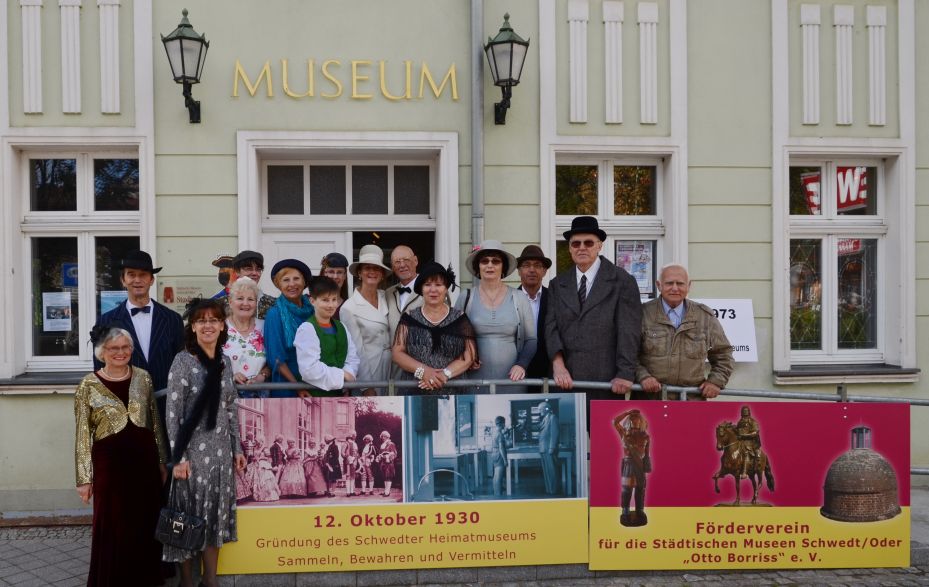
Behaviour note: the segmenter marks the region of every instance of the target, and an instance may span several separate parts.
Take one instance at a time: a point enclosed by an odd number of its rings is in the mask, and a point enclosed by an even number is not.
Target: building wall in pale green
[[[670,135],[670,10],[668,0],[658,0],[659,15],[657,44],[658,52],[658,124],[642,124],[640,113],[640,55],[638,13],[638,2],[628,0],[624,2],[624,21],[622,25],[622,84],[623,120],[621,124],[605,123],[605,58],[604,54],[605,36],[603,17],[602,0],[592,0],[589,4],[589,20],[587,24],[587,123],[570,123],[570,42],[568,16],[568,0],[555,0],[557,82],[556,95],[556,126],[558,134],[570,136],[633,136],[661,137]]]
[[[21,6],[15,1],[7,2],[7,22],[8,39],[9,103],[10,127],[126,127],[135,125],[134,48],[133,19],[134,1],[122,0],[119,10],[119,24],[120,114],[103,114],[101,110],[99,9],[94,2],[85,2],[81,9],[80,22],[81,75],[81,114],[63,114],[62,106],[60,9],[57,2],[46,2],[42,9],[42,98],[43,112],[39,114],[23,114],[23,90]]]
[[[893,138],[899,137],[899,60],[897,50],[899,35],[897,2],[890,0],[885,1],[865,0],[826,0],[814,3],[821,6],[820,45],[820,124],[802,125],[803,91],[802,87],[803,73],[802,34],[800,23],[800,5],[810,3],[804,0],[789,0],[789,64],[790,132],[793,137],[870,137]],[[866,6],[885,6],[887,10],[886,43],[886,124],[882,126],[869,125],[869,46]],[[836,125],[836,37],[834,24],[834,9],[836,5],[854,6],[852,99],[853,109],[853,123],[849,125]]]
[[[43,395],[0,395],[0,469],[4,472],[0,478],[0,511],[68,509],[82,507],[75,491],[74,422],[73,395],[70,389],[61,389],[58,393]]]

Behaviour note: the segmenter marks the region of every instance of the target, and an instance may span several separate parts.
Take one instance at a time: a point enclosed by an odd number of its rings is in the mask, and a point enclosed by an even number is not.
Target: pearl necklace
[[[107,379],[111,381],[121,381],[127,379],[131,374],[131,368],[127,366],[127,369],[125,374],[121,376],[117,377],[112,376],[107,370],[106,367],[101,367],[100,371],[105,377]]]
[[[441,318],[435,321],[430,318],[426,313],[424,307],[423,315],[428,321],[434,325],[440,324],[449,315],[450,309],[447,305],[443,304],[445,311]]]

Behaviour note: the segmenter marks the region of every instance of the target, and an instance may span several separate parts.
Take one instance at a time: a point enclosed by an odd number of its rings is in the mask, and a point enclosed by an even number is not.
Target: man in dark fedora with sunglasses
[[[606,235],[599,227],[597,219],[590,216],[579,216],[572,221],[571,229],[564,233],[574,266],[556,276],[549,284],[550,299],[546,325],[546,340],[548,352],[553,364],[553,377],[557,385],[564,389],[573,389],[575,380],[611,382],[611,390],[586,390],[588,399],[619,399],[630,390],[634,380],[641,330],[642,311],[637,283],[631,275],[600,254]]]
[[[131,334],[133,343],[132,364],[149,372],[156,390],[164,389],[167,385],[168,374],[175,355],[184,348],[184,326],[181,317],[171,309],[150,299],[150,290],[161,267],[153,268],[152,257],[142,250],[133,250],[126,253],[119,263],[121,283],[129,293],[126,302],[98,317],[97,324],[122,328]],[[164,398],[158,400],[161,414],[164,419]],[[102,366],[95,361],[95,368]]]

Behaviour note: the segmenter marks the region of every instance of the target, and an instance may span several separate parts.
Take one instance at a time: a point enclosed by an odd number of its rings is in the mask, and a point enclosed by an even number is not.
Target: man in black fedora
[[[534,316],[536,325],[538,343],[537,352],[531,360],[526,371],[526,377],[531,378],[551,378],[552,364],[547,352],[545,340],[545,324],[549,301],[549,294],[548,289],[542,285],[547,271],[552,266],[552,260],[546,257],[540,247],[536,245],[527,245],[517,259],[517,269],[521,284],[519,289],[528,297]],[[531,387],[530,391],[542,391],[537,387]]]
[[[572,389],[576,380],[611,382],[611,391],[587,390],[587,399],[615,399],[629,391],[634,381],[641,330],[642,311],[637,283],[632,276],[600,254],[606,235],[593,216],[579,216],[572,221],[571,229],[564,233],[574,266],[556,276],[549,284],[550,300],[546,322],[546,342],[549,356],[552,360],[554,381],[563,389]]]
[[[119,264],[121,282],[128,292],[127,301],[97,318],[97,324],[122,328],[131,334],[133,343],[131,364],[149,371],[156,391],[167,387],[168,373],[175,356],[184,346],[184,326],[181,317],[174,311],[152,300],[150,296],[150,290],[161,267],[154,268],[150,254],[140,250],[133,250],[128,252]],[[164,419],[164,399],[159,399],[159,408]],[[95,360],[95,369],[103,366]]]

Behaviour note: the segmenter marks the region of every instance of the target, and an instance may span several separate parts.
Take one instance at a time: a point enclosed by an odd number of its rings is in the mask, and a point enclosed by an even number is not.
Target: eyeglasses
[[[214,326],[223,323],[223,320],[218,319],[214,318],[207,318],[205,319],[199,319],[194,322],[194,324],[201,325],[207,325]]]
[[[502,265],[503,262],[502,259],[495,257],[482,257],[479,262],[480,265]]]
[[[574,249],[580,248],[582,246],[585,248],[590,248],[594,247],[597,241],[590,239],[585,240],[578,240],[570,241],[570,247]]]
[[[533,269],[540,270],[545,268],[544,263],[537,261],[524,261],[520,266],[520,268],[525,269]]]
[[[132,346],[126,345],[122,346],[108,346],[104,347],[104,351],[115,353],[128,353],[132,351]]]

